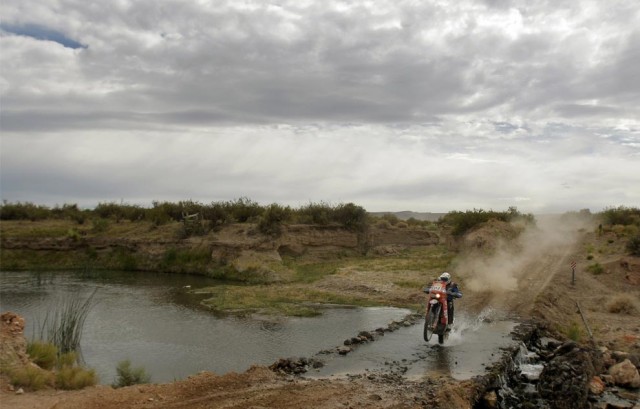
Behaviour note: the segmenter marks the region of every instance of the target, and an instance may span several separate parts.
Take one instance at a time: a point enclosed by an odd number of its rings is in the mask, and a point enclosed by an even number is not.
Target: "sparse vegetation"
[[[370,298],[345,295],[332,292],[291,285],[287,286],[219,286],[203,290],[212,296],[202,303],[217,311],[243,315],[251,313],[255,313],[306,317],[319,315],[322,304],[332,304],[366,306],[372,306],[383,305],[382,301],[377,301]]]
[[[578,342],[582,339],[583,335],[583,332],[580,326],[577,322],[572,322],[570,326],[566,328],[564,332],[567,337],[571,340]]]
[[[131,363],[128,359],[118,363],[116,368],[117,376],[112,386],[115,388],[148,383],[150,382],[150,377],[143,367],[131,367]]]
[[[594,275],[599,275],[605,272],[604,267],[598,263],[593,263],[595,264],[592,264],[587,267],[587,271]]]
[[[111,228],[110,222],[120,223],[126,221],[135,222],[146,221],[157,227],[172,222],[182,222],[185,215],[197,215],[201,222],[197,231],[191,231],[187,228],[182,233],[183,238],[199,234],[205,234],[226,223],[260,223],[259,228],[269,234],[281,223],[300,223],[324,225],[335,223],[353,230],[361,230],[367,225],[367,214],[365,209],[352,203],[340,204],[333,206],[326,203],[310,203],[297,209],[275,204],[263,206],[248,198],[242,197],[233,201],[213,202],[208,205],[193,201],[182,201],[175,203],[154,201],[150,208],[122,203],[100,203],[93,209],[80,210],[76,204],[65,204],[62,208],[58,207],[51,208],[26,202],[9,203],[5,200],[0,207],[0,220],[44,220],[49,219],[83,221],[89,217],[93,222],[92,234],[105,233]],[[396,216],[388,215],[392,219]]]
[[[39,390],[48,387],[53,387],[66,390],[79,389],[97,384],[98,379],[94,370],[77,366],[77,356],[75,352],[69,352],[61,354],[55,345],[39,341],[28,344],[27,351],[30,358],[38,366],[28,365],[11,368],[7,372],[13,385],[27,388],[31,390]]]
[[[627,226],[631,225],[640,226],[640,208],[620,206],[613,208],[615,207],[608,208],[599,214],[604,224],[611,226],[618,225]]]
[[[290,207],[286,206],[282,206],[275,203],[267,207],[259,218],[258,225],[258,229],[264,234],[275,236],[281,235],[281,224],[290,219],[292,211]]]
[[[480,209],[468,210],[464,212],[458,211],[449,212],[439,220],[439,225],[448,226],[452,229],[452,234],[458,237],[463,235],[467,232],[479,225],[488,221],[494,219],[506,222],[511,222],[520,220],[527,224],[531,224],[535,223],[535,217],[531,214],[522,214],[514,207],[510,207],[506,212],[487,211]]]

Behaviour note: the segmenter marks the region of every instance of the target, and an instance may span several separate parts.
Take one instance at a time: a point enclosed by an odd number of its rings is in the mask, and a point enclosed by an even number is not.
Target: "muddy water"
[[[453,329],[443,345],[439,345],[435,335],[429,343],[423,341],[423,323],[404,328],[391,333],[387,333],[377,341],[362,345],[348,355],[327,360],[325,367],[310,372],[308,376],[317,377],[334,376],[392,371],[411,379],[418,379],[436,373],[447,374],[458,380],[465,380],[484,373],[485,368],[501,358],[500,349],[515,344],[510,335],[517,323],[503,320],[490,320],[489,317],[496,314],[492,311],[486,311],[478,316],[468,316],[461,313],[457,318]]]
[[[269,365],[280,357],[310,356],[320,350],[334,347],[358,331],[376,328],[405,316],[409,311],[395,308],[334,308],[326,310],[320,318],[248,319],[218,317],[198,306],[198,300],[190,296],[185,286],[194,288],[221,284],[203,277],[122,272],[56,273],[0,272],[0,311],[11,310],[25,317],[27,324],[25,332],[28,339],[32,338],[47,311],[75,293],[87,298],[96,288],[95,304],[86,318],[81,347],[86,364],[96,370],[102,383],[112,383],[115,376],[115,367],[119,361],[130,358],[133,366],[143,366],[156,382],[172,381],[205,370],[221,374],[233,371],[244,371],[253,364]]]

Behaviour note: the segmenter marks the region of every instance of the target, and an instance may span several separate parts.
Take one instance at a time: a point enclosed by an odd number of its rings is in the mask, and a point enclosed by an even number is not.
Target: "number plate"
[[[434,283],[433,283],[431,287],[431,291],[436,292],[446,292],[446,287],[440,283],[436,283],[438,282]]]

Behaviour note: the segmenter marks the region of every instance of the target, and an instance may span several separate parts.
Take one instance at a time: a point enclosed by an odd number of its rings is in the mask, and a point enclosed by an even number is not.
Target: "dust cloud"
[[[464,280],[465,287],[469,290],[477,292],[486,291],[494,292],[499,291],[513,291],[518,289],[521,284],[520,280],[526,275],[528,280],[534,277],[541,279],[547,279],[554,272],[547,268],[548,260],[561,258],[577,244],[580,229],[592,229],[592,220],[590,215],[553,215],[536,217],[536,225],[518,226],[514,225],[513,228],[524,228],[523,232],[511,241],[499,237],[499,232],[490,229],[478,231],[476,239],[484,245],[465,251],[455,269]]]

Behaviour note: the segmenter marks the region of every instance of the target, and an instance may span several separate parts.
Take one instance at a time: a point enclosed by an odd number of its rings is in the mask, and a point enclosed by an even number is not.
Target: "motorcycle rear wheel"
[[[434,328],[437,324],[440,306],[439,305],[430,309],[430,310],[425,319],[424,330],[423,336],[425,341],[429,342],[431,338],[434,333],[435,328]]]

